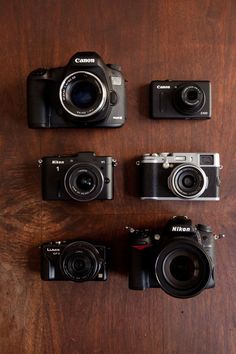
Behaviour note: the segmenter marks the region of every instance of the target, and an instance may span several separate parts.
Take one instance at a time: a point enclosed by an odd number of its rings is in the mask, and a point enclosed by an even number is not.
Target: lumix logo
[[[157,89],[170,89],[170,86],[168,85],[157,85]]]
[[[60,249],[58,248],[47,248],[47,251],[50,252],[60,252]]]
[[[187,232],[191,231],[191,228],[189,227],[173,226],[172,229],[172,231],[183,232]]]
[[[95,59],[93,58],[77,58],[73,61],[75,61],[75,63],[95,63]]]

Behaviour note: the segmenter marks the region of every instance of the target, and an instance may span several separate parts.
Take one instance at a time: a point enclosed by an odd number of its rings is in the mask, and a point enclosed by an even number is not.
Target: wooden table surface
[[[235,132],[236,128],[236,2],[232,0],[162,0],[158,1],[144,0],[33,1],[0,0],[0,17],[1,48],[0,57],[0,148],[1,159],[0,180],[1,205],[0,262],[0,354],[236,354],[236,282],[235,278],[236,226],[235,180],[236,176]],[[120,64],[127,80],[127,122],[121,129],[85,129],[35,130],[27,128],[26,103],[26,76],[34,68],[63,66],[76,51],[97,51],[106,62]],[[228,237],[217,243],[216,288],[205,291],[195,298],[184,300],[172,298],[159,289],[151,289],[141,292],[128,290],[127,273],[127,233],[124,229],[125,225],[156,227],[175,214],[190,216],[195,223],[209,223],[216,232],[225,232]],[[144,153],[157,151],[219,152],[224,167],[222,171],[221,202],[162,202],[142,201],[137,198],[137,190],[135,161]],[[74,153],[79,151],[93,151],[101,155],[112,155],[120,162],[115,171],[115,197],[113,201],[96,201],[86,204],[41,201],[40,172],[36,162],[42,156]],[[113,260],[108,281],[79,284],[68,282],[42,282],[39,275],[39,246],[43,241],[72,239],[77,237],[86,240],[95,240],[109,244],[113,249]],[[213,109],[212,119],[204,121],[155,121],[148,118],[148,85],[153,79],[208,80],[212,81]]]

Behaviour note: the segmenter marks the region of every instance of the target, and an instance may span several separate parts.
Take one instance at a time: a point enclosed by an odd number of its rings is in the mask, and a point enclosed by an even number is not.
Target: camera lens
[[[80,190],[86,192],[88,192],[92,190],[94,186],[94,179],[92,175],[88,173],[82,173],[80,174],[79,174],[76,180],[76,184],[79,191]]]
[[[171,242],[162,250],[157,258],[155,268],[156,276],[163,290],[173,296],[184,298],[194,296],[204,289],[212,273],[212,268],[210,260],[202,247],[193,241],[182,238]]]
[[[172,172],[168,180],[168,185],[172,192],[177,196],[183,198],[195,198],[200,197],[207,187],[208,180],[204,171],[200,168],[194,165],[178,165]]]
[[[80,109],[83,109],[88,108],[94,105],[97,99],[98,95],[98,93],[97,86],[92,83],[93,82],[85,81],[80,81],[76,83],[75,83],[71,90],[71,100],[74,105]]]
[[[70,114],[70,118],[76,121],[90,122],[99,120],[104,119],[96,115],[103,109],[104,109],[107,102],[107,91],[105,86],[101,80],[97,76],[92,73],[84,71],[78,71],[67,76],[63,81],[60,87],[59,94],[60,100],[62,105],[66,112]]]
[[[190,115],[196,112],[199,112],[202,108],[205,103],[205,94],[204,92],[199,86],[195,85],[180,85],[176,90],[175,94],[174,95],[174,103],[175,107],[179,112],[187,115],[190,114]]]
[[[89,201],[93,200],[97,198],[101,192],[104,186],[104,177],[100,169],[95,165],[88,163],[77,163],[68,169],[65,175],[64,180],[64,186],[66,191],[71,198],[77,201]]]
[[[92,245],[86,242],[78,241],[71,244],[65,248],[61,256],[61,269],[64,274],[69,280],[78,281],[84,281],[93,279],[99,271],[101,266],[101,261],[98,250]]]

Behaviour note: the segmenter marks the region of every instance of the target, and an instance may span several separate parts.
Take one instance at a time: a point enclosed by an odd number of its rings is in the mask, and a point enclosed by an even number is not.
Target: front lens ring
[[[86,242],[82,241],[76,241],[66,247],[63,251],[61,255],[60,262],[60,266],[61,270],[65,277],[72,281],[79,282],[86,281],[94,279],[97,275],[101,267],[101,261],[99,253],[97,249],[92,245]],[[81,269],[76,269],[74,264],[75,257],[82,260],[88,259],[87,265],[90,264],[90,269],[85,270]]]
[[[206,189],[208,185],[208,179],[203,169],[193,164],[181,164],[174,169],[168,179],[168,186],[171,191],[177,196],[186,199],[194,199],[200,197]],[[184,170],[187,171],[187,170],[196,175],[193,177],[197,177],[198,181],[197,190],[194,194],[194,192],[188,193],[188,189],[181,188],[179,184],[179,179]]]
[[[161,251],[157,257],[155,264],[155,275],[158,282],[161,288],[167,293],[172,296],[180,298],[187,298],[192,297],[200,293],[206,286],[209,280],[212,275],[213,271],[212,263],[209,257],[201,246],[195,242],[184,238],[182,238],[169,243],[162,251]],[[163,266],[167,265],[166,260],[170,253],[175,252],[180,255],[184,253],[185,254],[194,255],[195,258],[198,259],[199,265],[199,273],[195,281],[191,282],[185,282],[178,281],[173,284],[173,279],[169,278],[167,270],[163,271]]]
[[[99,78],[95,75],[89,72],[85,71],[77,71],[67,76],[62,82],[59,89],[59,98],[62,106],[65,110],[68,113],[72,116],[78,118],[85,118],[93,116],[97,113],[102,110],[107,100],[107,91],[105,86]],[[89,109],[84,111],[77,108],[71,101],[70,96],[70,92],[71,88],[77,81],[79,76],[82,75],[94,81],[97,85],[101,99],[99,104],[94,108]]]
[[[66,191],[71,198],[77,201],[85,202],[94,200],[98,197],[104,187],[104,177],[102,173],[98,167],[92,164],[88,163],[77,163],[68,169],[65,175],[64,180],[64,186]],[[94,184],[92,189],[84,192],[79,189],[77,185],[77,179],[80,174],[85,174],[89,175],[93,178]]]

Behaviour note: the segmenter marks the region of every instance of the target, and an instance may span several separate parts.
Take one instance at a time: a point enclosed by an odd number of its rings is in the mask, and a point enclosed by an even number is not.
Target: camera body
[[[221,166],[220,165],[220,158],[218,153],[189,153],[182,152],[178,153],[160,153],[144,154],[141,161],[137,161],[137,165],[139,165],[141,181],[141,199],[164,200],[188,200],[211,201],[215,201],[220,199],[219,195],[220,181],[219,174]]]
[[[172,81],[170,80],[162,81],[156,80],[158,81],[152,81],[150,85],[151,111],[151,118],[166,119],[172,118],[177,119],[207,119],[211,117],[211,85],[209,81]]]
[[[69,60],[68,66],[50,69],[44,69],[40,68],[33,71],[29,74],[27,81],[28,124],[30,128],[62,128],[97,127],[119,127],[124,124],[126,116],[125,91],[125,85],[120,66],[113,64],[106,65],[98,54],[94,52],[78,52]]]
[[[159,230],[155,232],[148,229],[140,230],[136,230],[130,227],[130,255],[129,278],[129,288],[136,290],[143,290],[147,288],[161,288],[171,296],[183,298],[191,297],[198,294],[204,289],[215,287],[214,275],[215,261],[215,239],[210,226],[206,225],[200,225],[194,226],[189,218],[179,216],[169,220],[163,230]]]
[[[57,241],[41,244],[41,276],[42,280],[52,281],[55,280],[69,280],[79,282],[90,280],[99,281],[103,281],[107,279],[107,247],[79,240],[75,240],[71,241]]]
[[[42,195],[44,200],[73,200],[83,202],[94,200],[94,199],[103,200],[113,199],[113,167],[116,166],[116,162],[112,157],[106,156],[97,156],[92,152],[81,152],[75,155],[59,156],[44,157],[39,161],[42,171]]]

